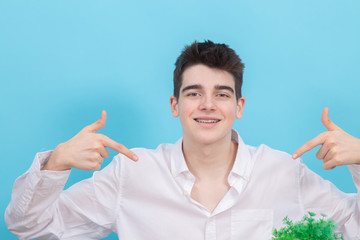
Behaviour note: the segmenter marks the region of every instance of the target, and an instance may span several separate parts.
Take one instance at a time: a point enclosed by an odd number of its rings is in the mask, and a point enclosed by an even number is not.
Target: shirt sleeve
[[[359,212],[360,212],[360,165],[350,165],[348,166],[353,178],[354,183],[357,189],[357,204]]]
[[[333,184],[329,181],[323,179],[318,175],[313,172],[301,163],[300,166],[299,177],[301,199],[305,211],[310,211],[318,214],[322,213],[327,215],[327,217],[333,219],[338,225],[338,231],[342,233],[346,239],[360,239],[360,223],[359,192],[360,166],[349,166],[351,172],[357,189],[358,194],[347,194],[342,192]]]
[[[48,159],[52,152],[50,151],[37,154],[30,169],[16,180],[14,185],[10,203],[5,212],[5,220],[9,230],[22,239],[99,239],[105,237],[111,233],[116,217],[116,213],[118,194],[118,175],[116,171],[118,167],[115,160],[101,171],[94,172],[93,177],[82,181],[63,191],[64,186],[70,174],[70,170],[66,171],[51,171],[45,170],[41,171],[42,166]]]

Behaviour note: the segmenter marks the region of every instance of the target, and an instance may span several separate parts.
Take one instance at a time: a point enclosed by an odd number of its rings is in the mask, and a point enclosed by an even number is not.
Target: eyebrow
[[[227,90],[234,94],[235,92],[233,88],[225,85],[216,85],[215,88],[217,90]]]
[[[227,90],[233,94],[235,93],[234,89],[232,87],[225,85],[215,85],[215,89],[218,90]],[[199,84],[193,84],[195,85],[190,85],[183,88],[181,92],[182,93],[183,93],[188,90],[195,89],[203,89],[203,87]]]
[[[183,88],[181,92],[183,93],[188,90],[195,89],[202,89],[203,87],[199,84],[193,84],[195,85],[191,85],[184,87],[186,88]]]

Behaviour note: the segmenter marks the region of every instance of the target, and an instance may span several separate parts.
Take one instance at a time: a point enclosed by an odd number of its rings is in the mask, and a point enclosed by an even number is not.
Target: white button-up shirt
[[[109,165],[102,170],[94,173],[92,178],[82,181],[63,191],[70,171],[58,172],[40,170],[52,152],[38,153],[30,169],[23,175],[17,179],[13,189],[12,200],[4,214],[9,229],[21,239],[37,238],[42,239],[100,239],[115,231],[121,240],[164,239],[180,240],[197,239],[215,240],[234,239],[260,240],[272,238],[272,228],[282,227],[282,219],[286,216],[296,221],[309,211],[319,214],[324,213],[338,223],[339,230],[345,234],[346,239],[360,239],[360,194],[345,194],[337,189],[334,185],[315,174],[299,161],[295,161],[286,153],[272,149],[264,145],[253,147],[244,144],[237,132],[233,131],[233,141],[238,143],[237,155],[232,169],[228,177],[229,190],[212,213],[190,197],[195,178],[188,169],[182,150],[182,138],[176,144],[162,144],[155,150],[139,148],[133,150],[139,157],[139,162],[134,162],[121,155],[117,155]],[[360,186],[360,166],[349,166],[358,190]]]

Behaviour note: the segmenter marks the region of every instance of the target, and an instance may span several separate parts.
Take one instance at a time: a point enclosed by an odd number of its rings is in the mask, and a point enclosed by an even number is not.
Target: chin
[[[202,133],[195,134],[191,136],[194,142],[199,143],[197,144],[209,145],[222,141],[229,134],[225,134],[206,132],[200,132]],[[231,135],[231,129],[230,132],[230,137]]]

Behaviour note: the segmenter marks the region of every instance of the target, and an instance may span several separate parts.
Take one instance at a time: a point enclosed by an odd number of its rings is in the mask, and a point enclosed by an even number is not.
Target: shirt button
[[[36,172],[35,174],[39,179],[40,176],[38,172]]]
[[[249,181],[247,180],[249,180],[249,176],[245,176],[245,180]]]
[[[187,175],[187,179],[191,180],[192,178],[191,174],[189,172]]]
[[[208,222],[211,222],[215,219],[212,217],[211,216],[208,220],[210,221]]]
[[[29,195],[31,193],[30,189],[26,189],[26,191]]]
[[[22,206],[25,206],[26,204],[23,200],[21,203]]]
[[[174,172],[172,172],[172,176],[175,177],[176,177],[176,173]]]
[[[188,196],[186,195],[188,195],[188,191],[186,190],[184,190],[184,195]]]

